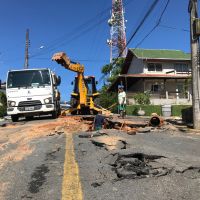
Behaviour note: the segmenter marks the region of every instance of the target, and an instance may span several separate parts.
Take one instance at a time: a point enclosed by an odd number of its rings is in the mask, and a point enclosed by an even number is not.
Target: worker
[[[123,88],[123,85],[119,85],[118,88],[118,102],[119,108],[118,106],[119,113],[121,117],[125,117],[124,116],[126,112],[126,94]]]
[[[104,126],[105,118],[102,114],[102,111],[99,111],[97,115],[95,116],[93,124],[93,129],[96,131],[101,130]]]

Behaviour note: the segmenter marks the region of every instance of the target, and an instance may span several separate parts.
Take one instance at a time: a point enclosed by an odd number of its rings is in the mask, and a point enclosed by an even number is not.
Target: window
[[[184,83],[177,83],[177,86],[178,92],[184,92]]]
[[[148,71],[155,72],[162,71],[162,64],[154,63],[149,63],[147,67],[148,67]]]
[[[154,92],[160,92],[161,90],[161,85],[155,84],[154,83],[151,87],[151,91]]]
[[[189,72],[190,71],[188,65],[187,64],[177,63],[178,64],[174,64],[174,69],[175,67],[176,72]]]

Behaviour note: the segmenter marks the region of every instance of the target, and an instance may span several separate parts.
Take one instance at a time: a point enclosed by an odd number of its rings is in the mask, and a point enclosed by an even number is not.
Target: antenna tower
[[[111,38],[107,40],[107,42],[110,47],[110,63],[114,62],[113,61],[113,59],[120,57],[125,57],[127,52],[126,45],[126,39],[125,24],[124,11],[123,4],[122,0],[112,0],[112,10],[111,17],[108,21],[108,23],[110,27],[110,36]]]

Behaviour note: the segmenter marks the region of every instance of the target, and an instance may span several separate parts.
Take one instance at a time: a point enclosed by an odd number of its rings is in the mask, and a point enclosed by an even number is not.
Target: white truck
[[[55,75],[51,70],[47,68],[41,69],[28,69],[16,70],[8,71],[7,79],[6,84],[7,108],[7,114],[11,116],[13,122],[18,121],[19,117],[23,116],[29,119],[33,118],[36,115],[42,115],[51,114],[52,117],[55,118],[59,115],[60,111],[60,94],[57,87],[61,81],[60,77]]]

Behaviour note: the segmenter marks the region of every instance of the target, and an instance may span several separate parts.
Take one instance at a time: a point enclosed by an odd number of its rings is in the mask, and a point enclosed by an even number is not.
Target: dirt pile
[[[33,140],[57,134],[62,134],[73,133],[83,131],[87,131],[89,125],[83,121],[81,117],[77,117],[67,116],[69,117],[60,118],[56,120],[48,122],[38,121],[36,124],[37,120],[32,123],[21,123],[11,124],[7,126],[0,129],[0,148],[2,153],[0,157],[1,162],[0,165],[0,169],[5,166],[8,162],[19,161],[23,159],[34,151],[34,146],[30,146],[30,142]]]

